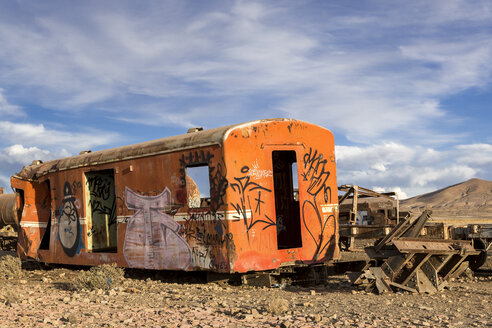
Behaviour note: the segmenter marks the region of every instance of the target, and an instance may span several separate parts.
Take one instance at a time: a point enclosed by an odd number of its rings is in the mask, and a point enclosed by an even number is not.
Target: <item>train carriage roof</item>
[[[13,176],[25,180],[36,180],[50,173],[60,171],[94,165],[103,164],[125,160],[155,155],[176,151],[196,148],[213,145],[222,145],[228,133],[235,128],[273,121],[297,121],[295,120],[278,118],[276,119],[270,119],[260,120],[194,132],[181,135],[168,137],[137,144],[81,154],[74,156],[37,164],[26,166],[18,173]]]

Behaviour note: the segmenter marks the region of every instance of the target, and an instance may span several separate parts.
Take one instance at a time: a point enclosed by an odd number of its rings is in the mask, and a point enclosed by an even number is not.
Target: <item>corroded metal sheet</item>
[[[224,137],[229,131],[241,125],[232,125],[229,126],[206,130],[165,138],[128,146],[93,152],[83,152],[79,155],[35,165],[25,166],[16,176],[22,179],[37,179],[49,173],[70,169],[119,161],[161,154],[168,152],[180,150],[191,149],[204,146],[215,145],[222,145]],[[260,122],[267,122],[270,120],[262,120],[243,124],[241,126],[248,124],[254,124]],[[283,119],[274,119],[278,121]]]
[[[0,228],[5,226],[10,225],[17,229],[18,222],[17,211],[17,198],[15,193],[13,194],[0,194]]]

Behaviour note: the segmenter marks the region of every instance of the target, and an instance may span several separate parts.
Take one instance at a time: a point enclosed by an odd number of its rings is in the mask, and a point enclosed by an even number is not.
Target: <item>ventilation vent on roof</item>
[[[82,150],[84,151],[80,151],[79,154],[80,155],[87,154],[93,152],[90,150]]]
[[[203,131],[203,127],[194,127],[189,129],[188,129],[187,133],[192,133],[200,131]]]
[[[39,160],[33,160],[31,164],[32,165],[38,165],[43,163],[43,161]]]

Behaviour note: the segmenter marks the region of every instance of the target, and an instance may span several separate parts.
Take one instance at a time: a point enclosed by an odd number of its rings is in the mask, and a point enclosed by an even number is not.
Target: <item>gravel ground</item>
[[[330,276],[326,285],[307,288],[288,286],[284,289],[274,288],[259,288],[211,283],[171,283],[160,280],[151,272],[137,273],[128,272],[123,284],[110,290],[70,290],[71,281],[80,273],[80,269],[66,268],[43,269],[30,265],[32,268],[23,269],[24,276],[18,279],[0,280],[0,327],[49,327],[58,326],[107,327],[332,327],[481,327],[492,326],[492,274],[483,272],[471,279],[460,279],[451,283],[450,288],[439,294],[423,295],[404,293],[377,295],[354,290],[345,275]],[[488,269],[492,268],[489,258]]]

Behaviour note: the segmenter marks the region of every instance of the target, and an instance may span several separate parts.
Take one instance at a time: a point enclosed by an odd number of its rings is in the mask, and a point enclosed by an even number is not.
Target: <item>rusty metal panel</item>
[[[273,122],[269,125],[238,128],[232,131],[224,144],[225,161],[237,163],[233,166],[228,166],[228,180],[232,187],[227,190],[227,198],[230,205],[236,210],[235,219],[230,225],[236,248],[240,245],[248,251],[236,252],[237,257],[234,262],[234,269],[239,272],[261,270],[278,267],[278,263],[290,260],[308,264],[326,261],[339,257],[338,242],[338,203],[333,135],[327,130],[307,123],[295,122]],[[302,247],[282,250],[277,250],[277,225],[279,219],[276,212],[273,178],[272,152],[279,150],[295,151],[297,160],[297,176],[299,184],[299,201],[302,224],[301,225]],[[263,151],[250,151],[258,149]]]
[[[17,189],[21,196],[22,208],[18,208],[21,212],[21,218],[18,227],[18,254],[22,257],[28,257],[37,258],[37,251],[40,245],[42,239],[47,229],[48,222],[51,215],[51,202],[49,186],[46,182],[34,182],[12,179],[11,182],[13,188]]]
[[[17,196],[14,192],[14,194],[0,194],[0,228],[5,226],[10,225],[16,230],[18,225],[17,204]]]
[[[175,151],[184,150],[213,145],[222,145],[224,137],[228,132],[240,125],[229,126],[195,132],[156,140],[128,146],[93,152],[87,151],[81,152],[80,155],[24,167],[16,176],[22,179],[29,180],[35,180],[49,173],[93,165],[97,165],[156,155]],[[261,122],[277,121],[286,119],[273,119],[271,120],[264,120],[245,123],[251,125]]]
[[[471,241],[457,240],[443,240],[429,239],[417,238],[415,239],[401,238],[397,240],[394,240],[393,243],[398,250],[399,251],[405,253],[431,253],[435,252],[440,253],[444,253],[451,252],[449,253],[461,252],[474,251]]]
[[[380,293],[391,291],[403,290],[422,293],[431,293],[441,291],[449,280],[456,277],[468,267],[468,262],[464,262],[469,255],[477,255],[478,251],[474,250],[471,241],[426,239],[415,237],[429,218],[431,211],[425,211],[422,215],[413,221],[408,218],[403,219],[390,233],[390,234],[375,246],[367,247],[366,252],[371,260],[361,272],[352,274],[351,279],[354,285],[360,286],[369,291],[376,291]]]

